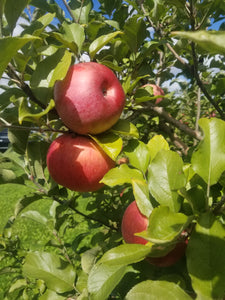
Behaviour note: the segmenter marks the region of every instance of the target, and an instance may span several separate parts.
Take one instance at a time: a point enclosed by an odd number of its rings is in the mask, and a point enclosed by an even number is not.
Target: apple
[[[70,67],[66,76],[63,80],[56,82],[54,88],[54,95],[55,107],[63,123],[74,132],[85,135],[90,134],[98,134],[107,130],[113,126],[118,120],[123,110],[125,103],[125,94],[121,85],[118,79],[111,69],[101,64],[94,62],[77,63]]]
[[[63,186],[75,191],[82,192],[89,192],[96,191],[104,185],[99,182],[108,171],[115,166],[115,162],[90,138],[85,136],[75,136],[72,134],[63,134],[54,140],[49,147],[47,154],[47,166],[50,174],[54,181]]]
[[[123,216],[121,229],[123,238],[126,243],[141,244],[145,245],[148,241],[141,237],[134,235],[147,229],[149,222],[148,218],[141,213],[137,206],[136,201],[133,201],[126,209]],[[160,257],[147,257],[146,260],[150,263],[159,267],[168,267],[174,264],[184,255],[187,245],[188,239],[187,241],[187,237],[185,240],[179,241],[176,245],[167,255]],[[185,235],[185,232],[180,235]]]
[[[164,95],[164,90],[163,92],[162,88],[157,85],[153,84],[147,84],[142,87],[144,87],[149,86],[153,88],[153,95],[156,96]],[[156,99],[155,103],[156,105],[160,103],[163,99],[164,98],[160,97]]]

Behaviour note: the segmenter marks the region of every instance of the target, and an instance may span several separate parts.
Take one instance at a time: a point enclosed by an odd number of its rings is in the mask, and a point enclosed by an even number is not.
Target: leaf
[[[192,285],[196,293],[198,299],[223,299],[225,292],[225,288],[224,284],[225,280],[225,255],[224,257],[225,249],[225,227],[210,211],[201,215],[196,225],[195,229],[190,238],[187,249],[187,263],[188,271],[192,281]]]
[[[136,15],[129,18],[128,19],[124,27],[124,39],[127,43],[131,50],[131,51],[136,53],[146,37],[147,37],[147,34],[146,25],[142,17],[139,16],[141,15]]]
[[[135,169],[131,169],[130,167],[125,164],[123,164],[118,167],[111,169],[103,178],[100,182],[101,182],[111,187],[113,187],[117,185],[122,185],[126,183],[132,183],[133,178],[134,179],[143,181],[144,179],[142,174],[139,170]]]
[[[92,42],[89,48],[89,52],[91,59],[93,59],[97,52],[101,49],[117,36],[117,35],[122,34],[124,34],[120,31],[116,31],[105,35],[102,35],[96,39]]]
[[[112,127],[111,127],[110,131],[114,132],[114,133],[126,136],[134,137],[135,138],[139,138],[139,135],[138,130],[135,125],[128,121],[123,119],[121,119]]]
[[[74,1],[70,1],[69,5],[73,14],[74,17],[77,23],[84,24],[88,24],[88,21],[89,13],[92,8],[92,1],[90,0],[85,0],[81,1],[77,0],[72,0]]]
[[[73,290],[74,288],[75,273],[72,266],[59,258],[59,256],[53,253],[44,252],[40,252],[36,251],[37,252],[31,252],[26,256],[24,265],[23,266],[23,273],[25,276],[37,279],[42,279],[46,284],[48,288],[58,293],[62,293]]]
[[[47,289],[44,294],[43,294],[37,299],[42,300],[65,300],[65,297],[58,294],[56,292],[49,289]]]
[[[147,145],[149,149],[150,153],[151,161],[152,161],[158,152],[163,149],[166,150],[170,150],[168,142],[165,139],[162,135],[155,135],[154,137],[150,139]]]
[[[200,212],[204,212],[207,210],[208,206],[208,202],[205,191],[204,190],[201,186],[197,185],[199,186],[194,186],[194,187],[186,191],[181,191],[182,196],[184,196],[188,201],[191,206],[192,210],[194,214],[199,214]]]
[[[32,203],[41,199],[41,196],[37,194],[33,194],[35,195],[26,195],[21,199],[18,201],[14,209],[14,215],[15,217],[18,216],[19,213],[28,206]]]
[[[144,181],[143,181],[132,179],[131,182],[132,182],[133,192],[137,205],[141,213],[147,217],[150,215],[153,209],[152,203],[150,202],[150,198],[148,186],[146,182]]]
[[[204,139],[200,143],[197,151],[193,153],[191,161],[192,167],[197,174],[202,177],[205,182],[210,185],[216,184],[225,169],[225,122],[219,119],[213,118],[211,119],[200,119],[199,124],[204,132]]]
[[[144,173],[146,172],[149,164],[150,158],[150,154],[147,145],[140,141],[136,139],[131,139],[133,140],[130,140],[124,149],[124,154],[129,158],[129,162],[130,164]]]
[[[153,88],[150,86],[144,86],[146,87],[141,87],[136,90],[134,97],[136,103],[140,103],[150,101],[155,100],[160,96],[158,95],[154,96],[153,92]],[[162,96],[163,98],[163,95]],[[161,96],[160,97],[161,99]]]
[[[26,148],[30,132],[29,130],[23,130],[25,131],[20,130],[16,130],[10,129],[8,131],[8,137],[10,142],[12,146],[14,151],[20,154],[24,155]]]
[[[107,132],[105,133],[100,134],[96,136],[94,136],[90,135],[93,140],[106,152],[106,154],[114,160],[116,160],[122,149],[123,140],[117,135],[113,133]]]
[[[30,26],[29,26],[24,30],[22,34],[29,34],[35,36],[40,36],[47,26],[54,20],[55,14],[47,13],[46,14],[37,19],[36,21],[32,22]]]
[[[196,43],[209,53],[216,54],[225,54],[225,33],[222,31],[207,31],[202,30],[194,32],[189,31],[187,32],[183,31],[178,31],[172,32],[172,35],[191,40]]]
[[[136,299],[149,300],[166,299],[169,300],[191,300],[192,298],[187,294],[176,284],[172,282],[164,281],[156,281],[148,280],[137,284],[129,291],[125,298],[125,300],[138,300]]]
[[[23,99],[20,104],[18,113],[19,115],[18,120],[20,125],[21,123],[22,125],[23,121],[26,121],[34,123],[38,122],[40,118],[41,118],[47,114],[48,114],[49,111],[54,108],[55,104],[54,100],[52,98],[46,108],[46,109],[36,113],[31,112],[29,107],[27,103],[27,100]],[[37,110],[39,110],[38,107]]]
[[[183,162],[180,156],[176,153],[172,151],[162,149],[164,150],[159,151],[151,163],[148,169],[148,184],[150,192],[159,204],[167,206],[173,211],[175,212],[179,210],[180,206],[179,196],[177,191],[186,185],[186,178],[183,171]]]
[[[41,215],[38,211],[30,210],[28,211],[27,211],[21,214],[21,217],[24,217],[32,220],[43,225],[46,225],[48,221],[48,220],[45,216]]]
[[[64,37],[68,42],[74,42],[77,46],[79,51],[81,50],[83,43],[85,39],[84,27],[79,24],[75,23],[69,24],[64,22],[62,26],[65,32]]]
[[[118,265],[122,266],[131,264],[136,263],[143,260],[151,251],[151,248],[147,246],[139,244],[123,244],[111,249],[106,252],[98,262],[97,264],[103,264],[113,266]]]
[[[89,273],[91,270],[94,264],[97,257],[97,254],[100,252],[101,248],[99,247],[95,247],[93,248],[88,250],[83,253],[81,259],[81,263],[82,269],[85,273]]]
[[[63,80],[66,75],[71,63],[72,55],[70,52],[64,49],[59,49],[57,52],[41,61],[37,66],[35,70],[32,75],[30,83],[32,88],[32,90],[37,98],[41,99],[43,103],[48,103],[53,96],[53,92],[52,89],[54,85],[57,80]]]
[[[143,237],[152,243],[162,244],[165,243],[170,243],[176,239],[189,224],[192,220],[192,217],[189,217],[182,213],[175,213],[169,210],[168,206],[159,206],[154,208],[149,218],[149,223],[148,227],[146,231],[139,234],[139,236]]]
[[[5,6],[4,13],[5,11],[5,16],[7,20],[10,31],[12,32],[14,28],[19,17],[29,2],[29,0],[17,0],[16,5],[14,0],[6,0],[5,2]]]
[[[122,266],[118,265],[111,266],[103,264],[98,264],[93,267],[89,275],[88,280],[88,290],[91,295],[90,299],[94,300],[107,299],[110,294],[126,273],[126,266]]]
[[[22,37],[10,37],[0,38],[0,58],[1,56],[0,65],[0,77],[1,79],[2,75],[6,68],[8,64],[16,53],[20,49],[27,43],[35,40],[40,38],[28,35],[26,35]]]

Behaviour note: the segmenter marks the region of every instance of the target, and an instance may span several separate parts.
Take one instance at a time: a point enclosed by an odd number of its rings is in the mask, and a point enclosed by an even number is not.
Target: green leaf
[[[152,161],[148,169],[148,183],[150,192],[159,204],[167,206],[173,211],[175,212],[179,210],[180,206],[179,196],[177,191],[186,185],[186,178],[183,169],[183,162],[180,156],[176,153],[172,151],[162,149],[164,150],[159,151],[155,157]]]
[[[116,160],[122,149],[123,142],[121,138],[117,135],[113,133],[107,132],[105,133],[103,133],[96,136],[91,136],[91,137],[106,153],[106,154],[114,160]]]
[[[130,164],[144,173],[146,173],[149,164],[150,158],[150,154],[147,145],[140,141],[136,139],[131,139],[133,140],[130,140],[124,149],[124,154],[129,158],[129,162]]]
[[[34,123],[38,122],[40,118],[47,114],[48,114],[49,111],[54,108],[55,104],[54,100],[52,98],[46,108],[46,109],[36,113],[33,113],[29,107],[27,103],[27,100],[23,99],[20,104],[19,109],[19,115],[18,120],[20,125],[21,123],[22,125],[23,121],[26,121]],[[39,108],[34,108],[37,110],[39,110]]]
[[[199,214],[200,212],[204,212],[207,210],[208,206],[207,199],[205,191],[202,187],[198,185],[199,186],[194,186],[194,187],[186,191],[182,190],[181,193],[188,201],[191,206],[192,210],[194,214]]]
[[[124,34],[120,31],[116,31],[105,35],[102,35],[96,39],[92,42],[89,48],[89,52],[91,59],[93,59],[97,52],[101,49],[117,36],[117,35],[122,34]]]
[[[154,96],[153,92],[153,88],[150,86],[144,86],[146,87],[141,87],[136,90],[134,97],[136,103],[140,103],[149,101],[156,100],[158,98],[159,98],[159,95]],[[162,97],[164,97],[163,94]],[[160,97],[161,98],[161,95]]]
[[[75,273],[72,266],[59,258],[59,256],[53,253],[44,252],[40,252],[36,251],[37,252],[31,252],[26,256],[24,265],[23,266],[23,273],[25,276],[37,279],[42,279],[46,284],[48,288],[58,293],[62,293],[73,290],[74,288]]]
[[[101,249],[100,247],[95,247],[93,248],[88,250],[83,253],[81,259],[81,263],[82,269],[85,273],[89,273],[91,270],[96,260],[97,256]]]
[[[150,153],[151,161],[152,161],[158,152],[163,149],[166,150],[170,150],[168,142],[165,139],[162,135],[155,135],[154,137],[150,139],[147,145],[149,149]]]
[[[132,264],[141,261],[151,252],[151,248],[147,246],[139,244],[123,244],[111,249],[106,252],[98,262],[97,264],[106,264],[111,266],[120,265],[120,266]]]
[[[147,37],[147,34],[146,25],[143,19],[144,18],[139,15],[136,15],[129,18],[128,19],[124,27],[124,39],[127,43],[131,50],[131,51],[136,53],[146,37]]]
[[[138,130],[135,125],[128,121],[123,119],[121,119],[109,130],[117,134],[119,134],[125,136],[131,136],[129,137],[139,138],[139,135]]]
[[[192,167],[197,174],[202,177],[205,182],[210,185],[216,184],[225,169],[225,122],[219,119],[214,118],[212,119],[200,119],[199,124],[204,132],[204,139],[200,143],[197,151],[193,153],[191,163],[192,163]]]
[[[171,211],[167,206],[159,206],[154,208],[149,218],[149,224],[147,230],[139,234],[141,236],[153,243],[159,244],[170,243],[178,238],[182,232],[189,224],[192,220],[192,217],[189,217],[184,214],[180,213],[175,213]]]
[[[64,49],[59,49],[57,52],[41,61],[37,66],[35,70],[32,75],[30,83],[33,91],[36,97],[40,99],[43,103],[47,103],[53,97],[53,93],[52,89],[54,85],[57,80],[63,80],[66,75],[71,63],[72,55],[70,52]]]
[[[4,13],[5,11],[5,16],[7,20],[10,31],[12,32],[14,28],[19,17],[29,2],[29,0],[17,0],[16,5],[14,0],[6,0],[5,2],[5,6]]]
[[[223,299],[225,292],[225,288],[224,284],[225,280],[225,255],[224,257],[225,249],[225,226],[210,212],[201,215],[195,228],[195,229],[190,238],[187,249],[187,263],[188,271],[192,281],[192,285],[196,293],[198,299]]]
[[[102,182],[107,185],[111,187],[113,187],[117,185],[122,185],[126,183],[132,183],[132,181],[133,179],[143,181],[144,179],[142,174],[139,170],[135,169],[131,169],[130,167],[125,164],[123,164],[118,167],[112,169],[105,175],[101,181]]]
[[[41,196],[37,194],[33,194],[35,195],[26,195],[16,203],[14,210],[14,214],[15,218],[20,212],[32,203],[41,199]]]
[[[209,31],[199,30],[201,31],[191,32],[192,31],[184,32],[180,31],[180,32],[176,31],[171,33],[174,36],[178,36],[182,38],[188,39],[196,43],[209,53],[216,54],[225,54],[225,35],[224,31]]]
[[[136,299],[149,300],[166,299],[169,300],[191,300],[192,298],[187,294],[176,284],[172,282],[164,281],[156,281],[148,280],[137,284],[129,291],[125,298],[125,300],[138,300]]]
[[[18,153],[23,155],[25,152],[29,136],[30,132],[29,130],[15,130],[9,129],[8,132],[8,137],[10,142],[12,146],[14,151]]]
[[[104,264],[96,264],[92,269],[89,275],[88,280],[88,290],[91,295],[90,294],[92,300],[98,300],[103,299],[101,300],[107,299],[110,294],[126,273],[126,266],[115,265],[113,266],[108,265]]]
[[[152,203],[150,202],[150,198],[148,186],[146,182],[144,181],[143,181],[132,179],[131,182],[132,182],[133,192],[137,205],[142,214],[146,216],[147,218],[150,215],[153,209]]]
[[[44,294],[43,294],[37,299],[42,300],[65,300],[65,297],[58,294],[56,292],[49,289],[47,289]]]
[[[85,0],[81,1],[77,0],[72,0],[74,1],[70,1],[69,5],[71,9],[73,15],[77,23],[84,24],[88,24],[89,13],[92,8],[92,1],[90,0]]]
[[[21,214],[21,217],[24,217],[32,220],[43,225],[47,225],[48,220],[45,216],[41,215],[38,211],[30,210],[28,211],[27,211]]]
[[[29,35],[25,35],[27,36],[19,37],[10,37],[0,38],[0,58],[1,56],[0,65],[0,77],[1,79],[2,75],[6,68],[8,64],[16,53],[20,49],[27,43],[35,40],[40,38],[32,36]]]
[[[84,27],[79,24],[75,23],[69,24],[64,22],[62,26],[65,32],[64,37],[68,42],[74,42],[77,46],[79,51],[81,50],[83,43],[85,39]]]

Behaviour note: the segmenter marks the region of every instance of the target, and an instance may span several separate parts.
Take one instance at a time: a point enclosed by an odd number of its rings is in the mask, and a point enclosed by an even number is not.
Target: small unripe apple
[[[135,200],[126,209],[123,216],[121,229],[123,238],[126,243],[141,244],[145,245],[148,241],[141,237],[135,235],[135,234],[146,230],[148,226],[149,222],[148,218],[141,213],[137,205]],[[166,255],[161,257],[147,257],[146,260],[152,264],[161,267],[166,267],[170,266],[174,264],[184,255],[187,245],[187,238],[177,243],[175,247]]]
[[[156,96],[164,95],[164,92],[162,88],[157,85],[153,84],[147,84],[142,87],[144,87],[149,86],[153,88],[153,95]],[[164,98],[160,97],[156,99],[155,103],[156,105],[160,103],[163,99]]]
[[[115,162],[89,137],[81,136],[74,136],[70,134],[63,134],[52,142],[48,150],[47,157],[47,166],[50,174],[54,181],[63,186],[75,191],[82,192],[90,192],[95,191],[101,188],[103,184],[99,182],[108,171],[115,166]]]
[[[125,103],[125,95],[122,87],[118,79],[111,69],[101,64],[93,62],[77,63],[70,67],[66,77],[61,81],[56,81],[54,88],[54,97],[56,110],[64,124],[73,131],[80,134],[98,134],[107,130],[113,126],[118,120],[123,110]]]

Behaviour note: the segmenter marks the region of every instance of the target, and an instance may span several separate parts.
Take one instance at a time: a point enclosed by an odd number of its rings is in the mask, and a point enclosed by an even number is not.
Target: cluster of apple
[[[55,106],[59,116],[64,124],[71,130],[71,133],[66,133],[61,135],[52,142],[47,153],[47,167],[52,178],[59,184],[72,190],[80,192],[91,192],[96,191],[103,186],[99,182],[108,171],[115,166],[115,162],[106,154],[90,136],[99,134],[111,128],[118,120],[124,108],[125,102],[125,95],[122,87],[118,79],[111,69],[105,66],[94,62],[78,63],[71,66],[65,78],[61,81],[57,81],[54,87],[54,94]],[[139,210],[134,200],[127,208],[122,219],[122,234],[126,243],[146,244],[148,241],[134,234],[146,230],[148,226],[148,220]],[[182,257],[186,248],[186,240],[176,244],[174,249],[165,256],[158,258],[147,258],[150,263],[160,266],[170,266]],[[163,90],[155,84],[147,84],[152,87],[154,96],[160,95],[164,95]],[[163,99],[160,97],[156,99],[155,105]]]
[[[99,182],[108,171],[115,166],[115,162],[105,153],[89,135],[96,135],[105,131],[112,127],[118,120],[124,108],[125,102],[125,95],[122,87],[116,75],[107,67],[101,64],[93,62],[77,63],[70,67],[66,76],[63,80],[57,81],[54,87],[54,93],[55,107],[59,116],[64,124],[74,133],[70,134],[64,134],[54,140],[50,146],[47,155],[47,167],[52,178],[59,184],[72,190],[80,192],[92,192],[101,188],[102,184]]]

